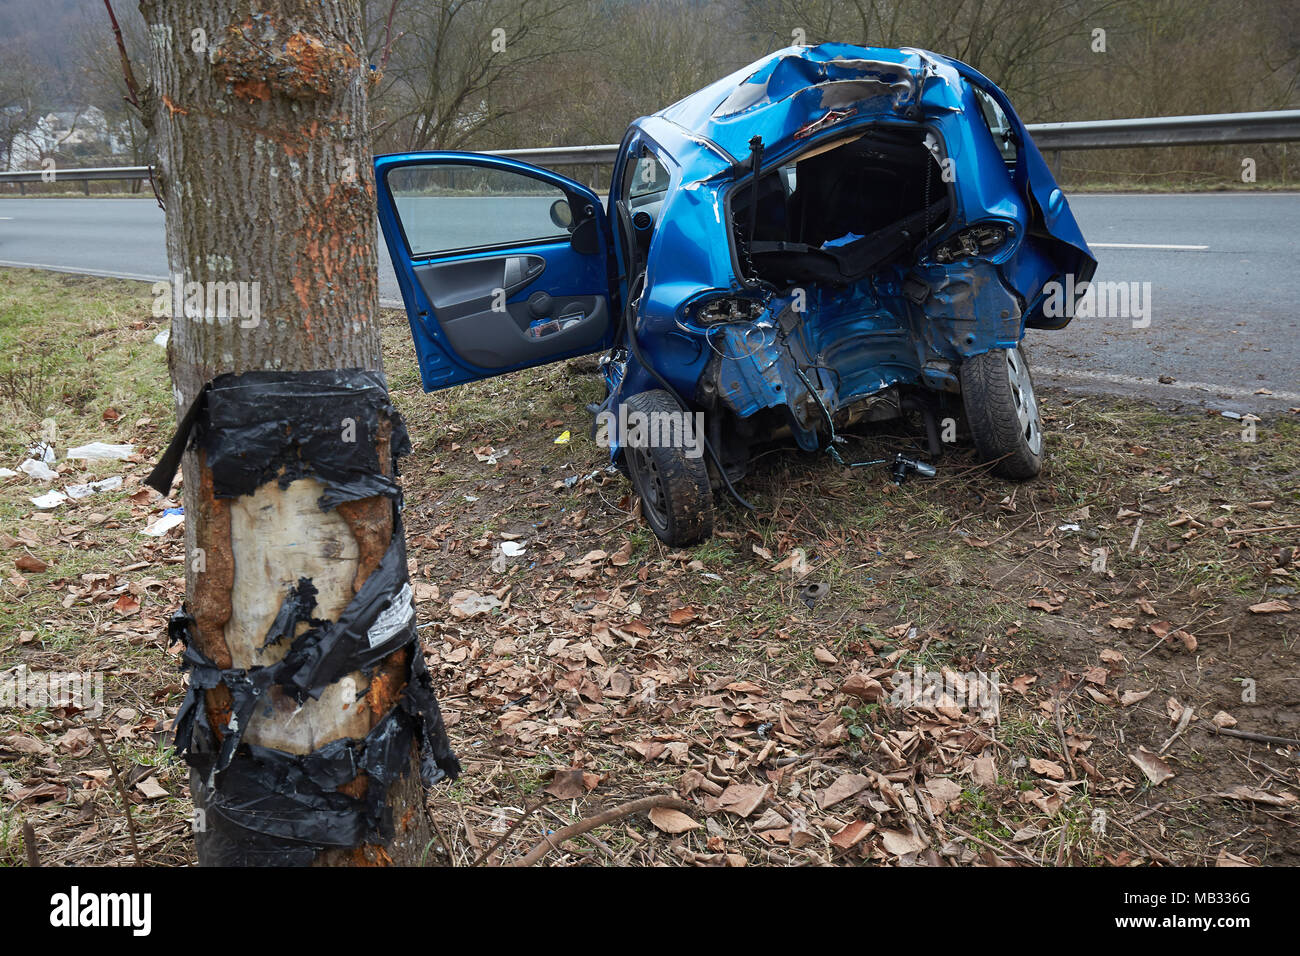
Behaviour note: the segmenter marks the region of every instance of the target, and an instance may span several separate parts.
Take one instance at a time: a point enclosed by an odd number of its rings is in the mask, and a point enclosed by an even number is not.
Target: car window
[[[644,155],[637,159],[635,163],[629,164],[625,182],[625,198],[635,200],[666,191],[669,185],[669,176],[666,168],[651,155]]]
[[[387,173],[387,183],[413,258],[437,253],[569,238],[569,231],[553,222],[549,211],[556,201],[568,199],[562,189],[549,183],[512,171],[466,164],[396,166]]]
[[[973,90],[984,120],[1008,168],[1014,168],[1017,158],[1016,146],[1011,137],[1011,123],[1002,109],[986,91],[976,87]]]

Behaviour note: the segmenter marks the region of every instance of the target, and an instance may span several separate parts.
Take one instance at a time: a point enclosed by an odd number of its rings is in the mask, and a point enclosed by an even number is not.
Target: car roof
[[[955,61],[923,50],[864,47],[839,43],[826,43],[815,46],[795,46],[776,51],[654,114],[658,118],[712,142],[738,160],[748,155],[750,138],[760,135],[769,154],[790,145],[798,132],[836,112],[903,119],[911,107],[919,106],[929,76],[938,75],[952,89],[952,95],[943,97],[946,108],[960,107],[959,78]]]

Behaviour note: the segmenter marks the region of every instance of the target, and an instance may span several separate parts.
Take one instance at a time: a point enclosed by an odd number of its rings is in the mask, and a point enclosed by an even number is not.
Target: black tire
[[[1039,409],[1028,364],[1022,348],[993,350],[966,360],[960,368],[960,378],[968,425],[981,461],[993,462],[992,473],[1005,478],[1021,480],[1037,476],[1041,471],[1044,454],[1044,436]]]
[[[695,544],[711,536],[713,523],[713,495],[704,456],[688,457],[684,447],[628,447],[623,449],[634,488],[642,503],[642,511],[647,523],[656,536],[669,546],[678,547]],[[625,402],[629,416],[635,411],[649,416],[658,413],[681,414],[683,410],[671,394],[663,390],[651,390],[634,395]]]

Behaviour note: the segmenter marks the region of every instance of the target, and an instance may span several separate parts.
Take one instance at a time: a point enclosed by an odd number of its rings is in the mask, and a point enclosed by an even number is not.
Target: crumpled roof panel
[[[873,48],[837,43],[807,47],[791,47],[780,50],[683,99],[656,114],[692,132],[708,138],[738,159],[747,155],[750,137],[761,136],[768,151],[780,148],[810,127],[850,116],[873,114],[902,116],[921,104],[928,75],[938,74],[956,89],[957,72],[940,57],[920,50]]]

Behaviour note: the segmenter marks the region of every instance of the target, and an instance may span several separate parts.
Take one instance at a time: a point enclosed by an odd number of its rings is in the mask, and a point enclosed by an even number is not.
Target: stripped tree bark
[[[174,302],[168,360],[179,418],[215,375],[253,370],[381,369],[376,260],[375,195],[367,119],[368,71],[358,0],[141,0],[150,44],[149,85],[139,92],[157,149]],[[310,577],[318,592],[317,618],[335,620],[383,557],[394,532],[392,502],[382,495],[319,510],[322,485],[303,477],[282,488],[273,481],[235,499],[215,497],[211,470],[192,450],[183,461],[188,596],[194,645],[221,669],[274,665],[286,652],[284,645],[261,646],[289,587]],[[245,743],[301,755],[338,739],[363,737],[402,695],[415,646],[396,651],[368,677],[356,672],[302,705],[273,686],[269,716],[260,705],[241,737]],[[390,844],[326,850],[315,856],[316,865],[415,864],[433,839],[419,774],[409,773],[387,792],[397,832]],[[223,682],[205,694],[214,727],[230,712],[231,693]],[[209,798],[208,782],[191,775],[197,808]],[[340,791],[361,798],[369,782],[361,774]],[[197,836],[200,863],[213,862],[201,832]],[[389,463],[387,432],[380,430],[380,462]]]

